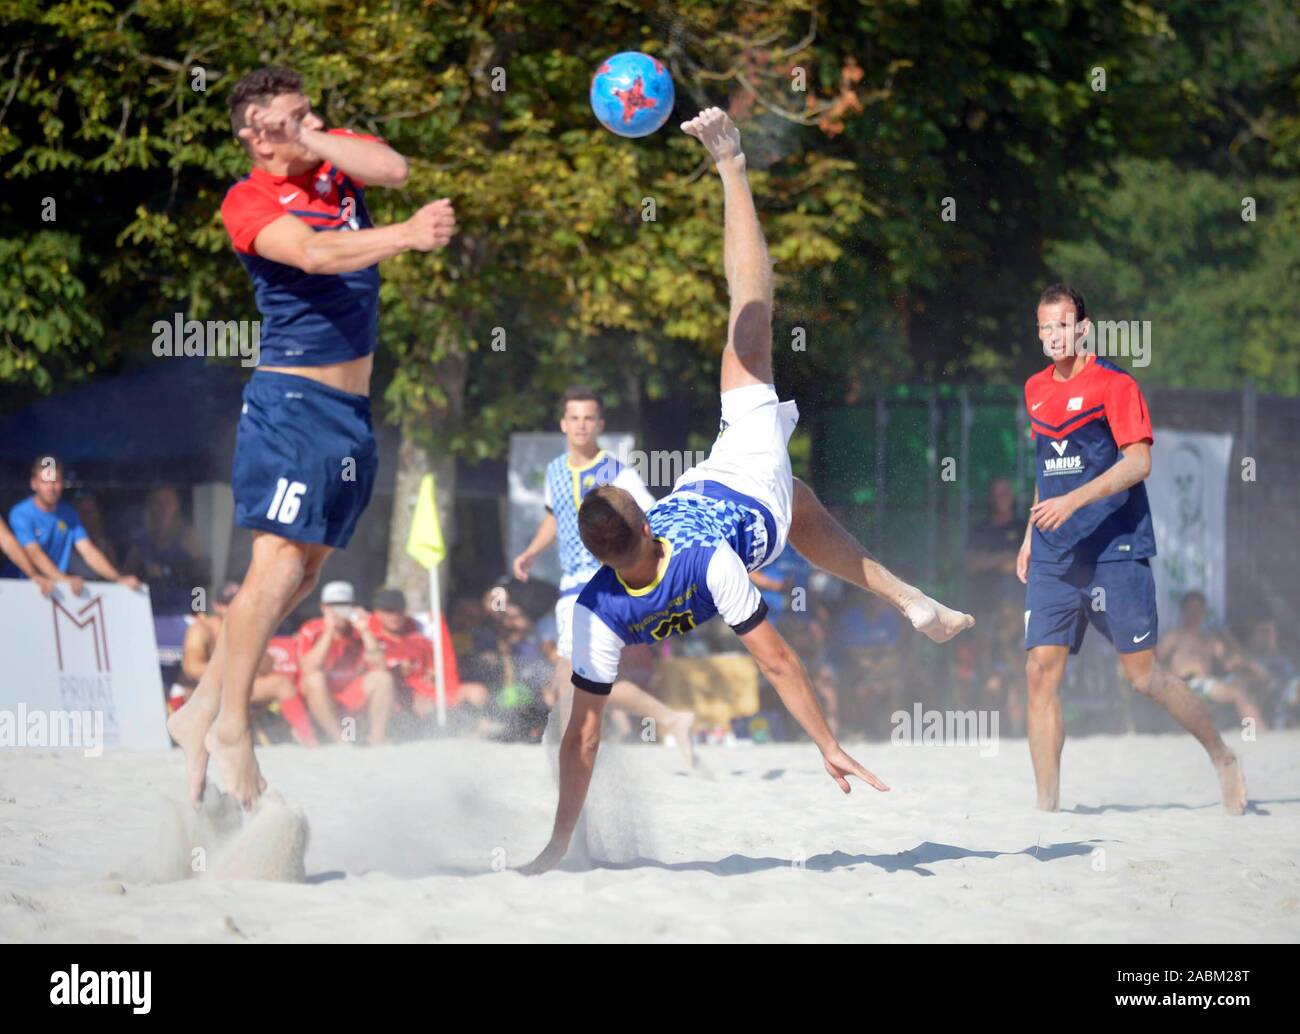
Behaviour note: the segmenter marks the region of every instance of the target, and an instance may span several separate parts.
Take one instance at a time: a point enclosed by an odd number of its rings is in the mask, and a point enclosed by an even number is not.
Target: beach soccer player
[[[581,813],[599,747],[601,714],[616,680],[623,647],[686,633],[718,615],[732,627],[798,723],[821,752],[826,772],[848,794],[852,775],[883,791],[889,788],[843,750],[827,726],[803,665],[767,617],[761,594],[747,575],[773,561],[789,542],[813,565],[888,600],[930,639],[941,643],[974,624],[973,618],[943,606],[891,574],[835,521],[805,484],[793,478],[787,448],[799,415],[793,401],[780,401],[772,379],[772,282],[768,253],[748,183],[739,132],[725,112],[711,107],[681,127],[704,145],[718,170],[724,190],[724,262],[730,297],[728,337],[721,359],[721,430],[707,460],[681,474],[672,493],[645,512],[631,494],[611,484],[597,488],[582,501],[578,524],[583,544],[603,565],[578,596],[573,621],[573,709],[561,743],[559,799],[551,839],[539,855],[520,870],[529,875],[547,871],[563,860]]]
[[[1219,777],[1224,809],[1241,815],[1248,801],[1241,763],[1221,738],[1202,702],[1189,686],[1156,660],[1158,633],[1155,583],[1149,560],[1157,550],[1145,483],[1151,469],[1152,427],[1146,401],[1133,375],[1088,348],[1091,325],[1082,293],[1060,282],[1044,289],[1036,309],[1038,336],[1050,364],[1025,382],[1025,403],[1036,446],[1036,493],[1017,562],[1017,576],[1026,583],[1025,630],[1029,743],[1040,809],[1055,811],[1059,806],[1059,778],[1064,729],[1059,691],[1069,654],[1078,652],[1090,623],[1114,645],[1128,682],[1138,692],[1158,703],[1205,747]]]
[[[375,228],[366,209],[367,186],[399,187],[407,180],[407,160],[379,139],[344,129],[326,129],[303,93],[301,78],[290,70],[270,66],[248,74],[236,84],[230,98],[232,128],[251,160],[251,172],[229,189],[220,211],[236,254],[252,280],[261,320],[259,364],[245,388],[237,433],[232,479],[237,525],[253,530],[251,564],[222,624],[213,655],[192,697],[168,720],[169,731],[185,753],[189,799],[199,806],[210,754],[225,790],[248,809],[266,787],[254,755],[248,720],[249,698],[269,639],[277,626],[312,590],[331,550],[345,548],[371,495],[378,461],[368,397],[378,325],[379,262],[407,251],[429,251],[447,244],[456,230],[452,203],[444,198],[422,206],[406,221]]]
[[[536,558],[557,541],[562,573],[555,610],[557,630],[556,650],[560,659],[555,668],[548,695],[558,717],[548,728],[562,728],[572,705],[572,621],[578,595],[601,565],[583,544],[578,529],[578,513],[583,500],[598,487],[609,484],[627,491],[645,511],[655,503],[637,470],[605,452],[597,442],[604,428],[603,405],[592,389],[576,385],[564,393],[560,427],[566,439],[566,451],[547,464],[544,494],[546,513],[529,545],[514,559],[513,572],[520,581],[527,581]],[[654,720],[656,733],[674,737],[682,750],[688,765],[693,764],[693,712],[672,710],[625,677],[616,681],[610,693],[609,706]]]

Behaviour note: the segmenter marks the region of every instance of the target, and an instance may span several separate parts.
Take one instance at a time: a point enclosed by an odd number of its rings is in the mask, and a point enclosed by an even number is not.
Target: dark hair
[[[602,485],[588,494],[579,509],[578,520],[580,536],[585,547],[601,562],[610,564],[630,558],[634,554],[646,516],[629,492],[611,485]]]
[[[229,98],[229,103],[232,131],[236,137],[246,125],[245,116],[248,105],[252,103],[263,104],[280,95],[302,92],[302,76],[290,69],[278,66],[265,66],[245,75],[236,83]]]
[[[1085,299],[1082,293],[1070,285],[1062,282],[1050,284],[1040,295],[1037,305],[1040,307],[1046,304],[1067,300],[1071,301],[1074,305],[1076,322],[1081,322],[1087,315]]]
[[[600,398],[592,388],[584,385],[575,385],[568,388],[562,397],[561,408],[561,418],[567,412],[567,404],[572,401],[591,401],[596,403],[599,412],[603,417],[603,407]]]
[[[63,462],[57,457],[52,454],[42,454],[35,459],[32,464],[30,470],[31,477],[35,477],[41,474],[48,466],[52,465],[57,475],[65,472]]]

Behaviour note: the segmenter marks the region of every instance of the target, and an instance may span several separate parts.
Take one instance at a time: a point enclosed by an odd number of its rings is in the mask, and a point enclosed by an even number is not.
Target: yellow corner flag
[[[409,555],[427,569],[432,569],[446,556],[446,550],[435,501],[435,480],[433,474],[426,474],[422,479],[406,548]]]

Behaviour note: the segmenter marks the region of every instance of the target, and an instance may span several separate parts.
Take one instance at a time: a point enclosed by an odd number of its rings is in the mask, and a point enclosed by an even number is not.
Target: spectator
[[[1025,735],[1027,694],[1024,688],[1025,657],[1023,616],[1014,602],[1003,600],[996,613],[990,635],[990,647],[983,680],[984,702],[996,709],[1002,716],[999,723],[1000,731],[1013,736]]]
[[[252,704],[265,705],[277,703],[281,714],[289,725],[296,740],[304,745],[315,746],[317,740],[303,701],[291,677],[275,670],[274,657],[268,652],[263,658],[253,684]],[[213,603],[212,614],[197,614],[184,639],[182,662],[182,681],[186,688],[186,698],[199,681],[210,662],[225,615],[239,588],[237,583],[231,582],[222,587]]]
[[[88,536],[71,504],[61,501],[64,487],[64,468],[54,456],[42,456],[34,462],[31,469],[30,485],[33,495],[14,506],[9,513],[9,522],[15,538],[35,568],[51,580],[66,582],[74,595],[82,595],[83,579],[67,574],[73,549],[100,578],[134,589],[141,585],[138,578],[120,573]]]
[[[762,598],[767,605],[770,619],[776,621],[786,610],[790,603],[790,594],[796,588],[802,588],[807,594],[813,569],[812,565],[791,545],[787,545],[777,559],[761,570],[750,572],[750,580],[759,588]]]
[[[1258,705],[1242,683],[1248,667],[1244,659],[1227,636],[1205,627],[1208,610],[1206,598],[1200,591],[1190,591],[1181,600],[1179,626],[1161,637],[1156,649],[1157,660],[1166,665],[1174,675],[1185,680],[1194,691],[1206,699],[1234,706],[1240,718],[1253,720],[1259,730],[1266,728]]]
[[[102,507],[97,496],[87,492],[76,492],[73,502],[81,524],[90,540],[96,543],[109,562],[119,569],[123,569],[118,552],[109,535]],[[84,576],[93,576],[93,572],[78,555],[73,555],[69,569],[72,573]],[[138,572],[128,570],[128,573],[138,574]]]
[[[902,670],[900,641],[904,625],[900,614],[880,597],[868,595],[862,603],[846,610],[837,625],[836,639],[840,647],[840,667],[849,683],[857,687],[854,703],[856,713],[841,716],[844,721],[860,722],[867,728],[881,734],[888,730],[890,717],[900,704],[902,687]]]
[[[9,561],[0,574],[6,577],[12,577],[10,570],[22,575],[35,582],[43,595],[49,597],[53,589],[53,580],[40,573],[34,565],[15,537],[4,519],[0,517],[0,551]]]
[[[1254,625],[1251,635],[1248,655],[1246,659],[1247,675],[1252,687],[1261,698],[1271,702],[1275,727],[1284,728],[1291,725],[1300,710],[1300,675],[1294,662],[1280,649],[1277,623],[1272,620],[1262,620]]]
[[[966,567],[969,576],[968,597],[993,612],[1005,598],[1019,599],[1024,594],[1016,576],[1016,559],[1025,535],[1028,519],[1016,512],[1014,487],[1010,477],[996,476],[990,480],[988,487],[989,520],[971,531],[967,544]]]
[[[298,655],[301,672],[300,686],[312,716],[330,739],[338,743],[346,740],[335,706],[353,714],[365,708],[369,719],[368,743],[373,746],[384,742],[395,699],[394,680],[386,665],[384,650],[371,631],[366,611],[356,606],[353,585],[344,581],[335,581],[324,586],[321,597],[321,617],[307,621],[298,631]]]
[[[144,524],[132,533],[124,568],[149,583],[155,610],[163,613],[187,610],[193,588],[204,581],[205,574],[201,543],[193,526],[183,519],[180,493],[174,487],[163,486],[152,489],[146,498]]]
[[[830,731],[838,737],[840,727],[839,712],[838,675],[829,653],[824,625],[818,617],[811,613],[787,612],[778,623],[778,629],[796,654],[803,662],[814,690],[820,702]]]
[[[415,715],[423,718],[434,712],[436,705],[435,657],[432,643],[416,621],[408,615],[405,595],[399,589],[384,589],[375,595],[369,628],[384,651],[386,664],[394,678],[400,704],[410,706]],[[481,708],[486,704],[487,688],[480,683],[461,683],[450,631],[445,620],[442,624],[444,686],[447,709],[457,708],[463,699],[472,706]]]

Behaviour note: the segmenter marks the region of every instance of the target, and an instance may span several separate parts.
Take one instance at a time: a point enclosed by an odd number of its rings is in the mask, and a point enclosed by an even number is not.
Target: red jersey
[[[1039,500],[1059,497],[1101,475],[1121,459],[1121,448],[1153,437],[1149,413],[1138,383],[1126,370],[1103,358],[1089,356],[1083,370],[1067,381],[1056,380],[1052,364],[1026,381],[1025,402],[1036,447],[1036,481]],[[1058,529],[1045,533],[1034,527],[1031,548],[1032,562],[1069,563],[1078,560],[1089,562],[1145,558],[1157,554],[1145,484],[1140,483],[1079,509]]]
[[[345,685],[364,674],[369,670],[364,658],[365,650],[364,644],[356,630],[348,624],[343,629],[335,634],[327,650],[323,670],[331,684]],[[315,618],[304,623],[297,633],[297,659],[301,666],[302,660],[321,638],[324,633],[324,618]]]
[[[432,697],[436,696],[433,643],[422,632],[418,623],[408,617],[401,631],[396,634],[385,631],[376,614],[371,614],[369,621],[370,630],[384,650],[387,666],[403,679],[413,692]],[[444,619],[442,623],[444,685],[447,706],[454,706],[458,700],[460,687],[457,664],[449,630]]]

